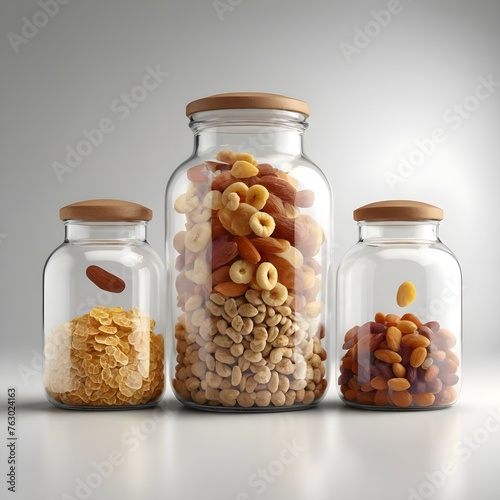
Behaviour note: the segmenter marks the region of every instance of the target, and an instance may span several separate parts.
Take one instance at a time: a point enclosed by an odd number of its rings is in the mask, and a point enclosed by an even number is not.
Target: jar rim
[[[443,210],[436,206],[422,202],[410,200],[385,200],[365,205],[354,210],[353,217],[355,221],[424,221],[428,220],[433,221],[441,221],[443,218]]]
[[[239,92],[235,93],[230,93],[216,94],[195,100],[187,104],[186,109],[186,116],[190,116],[195,113],[203,111],[208,111],[230,109],[272,109],[296,112],[300,113],[308,117],[310,114],[310,109],[308,104],[301,100],[277,94],[254,92]]]
[[[66,206],[60,209],[60,219],[64,221],[71,220],[76,220],[94,222],[120,222],[143,221],[150,221],[152,218],[152,211],[148,208],[142,205],[128,201],[111,199],[95,199],[77,202]]]

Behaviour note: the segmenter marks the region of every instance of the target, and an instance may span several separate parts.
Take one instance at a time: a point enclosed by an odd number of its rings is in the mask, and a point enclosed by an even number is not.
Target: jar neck
[[[359,242],[376,242],[387,243],[408,242],[406,241],[417,242],[423,241],[430,242],[435,242],[439,241],[439,221],[417,221],[413,222],[405,221],[384,221],[370,222],[364,221],[358,222],[359,232]]]
[[[303,151],[302,142],[303,134],[307,127],[306,116],[299,113],[280,110],[254,109],[232,109],[226,110],[207,111],[193,114],[190,118],[190,127],[194,133],[194,156],[215,156],[220,149],[230,149],[236,152],[248,152],[257,157],[268,157],[277,154],[295,156],[301,156]]]
[[[96,242],[146,242],[147,221],[117,222],[98,222],[78,221],[72,220],[70,221],[65,221],[65,241],[73,243]]]

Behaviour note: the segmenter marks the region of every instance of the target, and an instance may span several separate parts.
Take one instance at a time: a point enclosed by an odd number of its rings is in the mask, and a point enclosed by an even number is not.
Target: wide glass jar
[[[337,273],[337,332],[340,357],[338,385],[340,398],[350,406],[381,409],[432,409],[450,406],[458,399],[461,383],[462,310],[462,281],[460,267],[453,253],[440,241],[438,232],[443,213],[440,208],[420,202],[392,200],[373,203],[354,210],[354,217],[359,227],[359,240],[342,259]]]
[[[60,218],[65,222],[65,241],[49,256],[44,271],[44,384],[48,400],[57,406],[76,409],[113,409],[151,406],[160,399],[164,386],[164,267],[162,261],[146,241],[147,222],[152,218],[151,210],[138,204],[115,200],[89,200],[66,206],[60,210]]]
[[[329,328],[327,322],[329,314],[327,288],[330,261],[329,250],[332,220],[332,196],[326,177],[303,153],[302,142],[310,107],[305,102],[273,94],[239,93],[212,96],[189,103],[186,110],[194,136],[194,154],[171,175],[166,194],[166,246],[170,319],[174,342],[170,371],[174,394],[184,404],[193,408],[232,411],[269,411],[307,408],[319,402],[325,394],[328,380],[325,343]]]

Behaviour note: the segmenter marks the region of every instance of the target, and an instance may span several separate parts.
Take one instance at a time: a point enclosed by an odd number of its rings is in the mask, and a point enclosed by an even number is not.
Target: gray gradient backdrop
[[[192,138],[184,112],[187,102],[214,93],[249,90],[280,93],[306,100],[312,109],[304,150],[328,175],[335,197],[335,264],[358,237],[351,210],[363,204],[386,198],[418,199],[441,206],[446,213],[440,236],[458,257],[464,273],[464,359],[473,383],[466,384],[472,413],[478,384],[489,380],[500,353],[498,326],[500,263],[498,256],[500,93],[500,0],[465,1],[397,0],[358,1],[172,0],[73,0],[52,9],[50,19],[35,0],[2,0],[0,9],[0,265],[2,340],[0,367],[2,395],[8,385],[17,385],[21,394],[31,395],[25,411],[44,412],[44,441],[36,440],[36,458],[26,465],[30,438],[26,436],[19,479],[25,490],[17,498],[35,498],[27,483],[40,488],[42,478],[35,464],[44,462],[44,474],[53,469],[47,455],[52,433],[62,431],[69,440],[77,431],[68,425],[93,419],[130,425],[120,417],[54,412],[44,405],[36,354],[41,351],[41,272],[47,256],[63,240],[63,226],[58,217],[59,207],[83,199],[106,197],[137,201],[152,208],[155,215],[149,229],[149,242],[163,256],[164,189],[171,173],[192,151]],[[120,491],[124,498],[161,498],[157,491],[170,492],[169,498],[235,498],[250,472],[258,466],[258,448],[228,493],[197,469],[197,476],[191,478],[185,462],[173,481],[154,491],[152,476],[143,468],[134,479],[131,469],[122,469],[125,488],[109,481],[90,498],[107,498]],[[319,490],[288,487],[289,498],[361,498],[368,493],[353,475],[354,491],[345,484],[337,490],[324,479],[330,473],[317,464],[312,452],[308,474],[318,478]],[[102,119],[111,120],[113,128],[81,163],[58,179],[52,163],[65,163],[66,150],[85,138],[81,130],[95,128]],[[205,424],[201,415],[183,412],[174,424],[154,439],[182,447],[181,432],[189,440]],[[60,498],[64,492],[74,494],[75,476],[86,474],[93,456],[88,452],[79,469],[45,480],[48,488],[41,498]],[[115,101],[141,83],[149,67],[166,73],[142,101],[126,108]],[[391,186],[386,173],[398,174],[399,157],[419,159],[417,140],[429,145],[425,160]],[[339,409],[333,389],[328,396],[333,406],[320,410],[320,433]],[[419,482],[409,478],[385,498],[404,498],[408,487]],[[437,490],[434,498],[463,498],[461,482],[453,491]],[[274,485],[261,494],[246,486],[258,498],[280,498],[280,487]],[[21,41],[24,17],[42,26]],[[231,459],[218,455],[218,447],[204,457],[229,467]],[[65,467],[60,458],[76,452],[62,446],[53,467]],[[316,459],[329,457],[332,470],[343,465],[325,449]],[[28,382],[20,376],[19,367],[34,367]],[[493,385],[493,393],[484,393],[487,402],[498,401],[498,388]],[[391,20],[372,13],[392,8]],[[291,413],[278,421],[292,426],[295,417]],[[352,468],[364,451],[347,457]],[[435,134],[442,140],[431,149],[428,140]],[[158,458],[155,478],[164,477]],[[432,417],[448,426],[442,412]],[[174,403],[168,403],[173,416],[180,412]],[[334,431],[338,446],[349,448]],[[498,456],[498,437],[491,457]],[[151,457],[156,456],[158,449],[148,448]],[[242,417],[238,424],[256,422]],[[270,458],[280,453],[281,441]],[[465,107],[460,117],[456,104]]]

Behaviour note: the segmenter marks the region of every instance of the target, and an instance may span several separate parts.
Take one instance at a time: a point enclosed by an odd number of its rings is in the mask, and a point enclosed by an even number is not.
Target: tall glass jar
[[[194,150],[190,158],[177,168],[168,184],[166,196],[166,250],[168,269],[169,314],[175,338],[170,374],[175,395],[185,405],[196,408],[229,411],[271,411],[307,408],[319,402],[325,394],[328,380],[325,343],[328,311],[327,277],[330,263],[329,248],[332,220],[332,196],[326,177],[303,153],[302,142],[310,107],[305,102],[274,94],[238,93],[211,96],[189,103],[186,110],[194,136]]]
[[[462,285],[461,271],[455,255],[439,239],[439,224],[443,217],[442,209],[425,203],[410,201],[383,201],[363,206],[353,212],[359,227],[359,242],[349,250],[340,263],[337,278],[337,330],[340,359],[338,385],[340,398],[347,404],[354,407],[389,409],[432,409],[450,406],[457,400],[461,385]]]
[[[147,222],[152,218],[152,211],[138,204],[115,200],[90,200],[66,206],[60,210],[60,218],[65,222],[65,241],[49,256],[44,271],[44,384],[48,400],[59,407],[77,409],[113,409],[151,406],[160,399],[164,386],[164,267],[162,261],[146,241]]]

